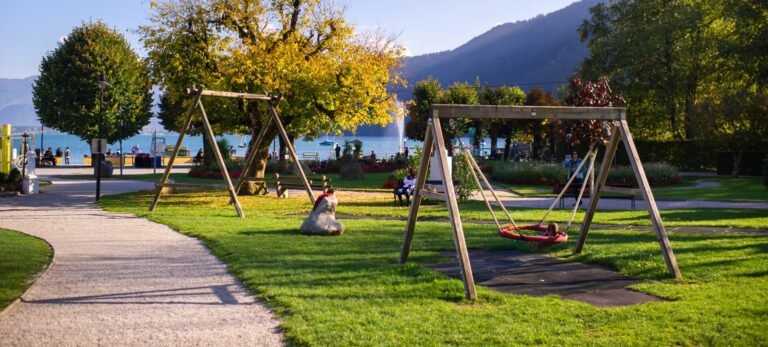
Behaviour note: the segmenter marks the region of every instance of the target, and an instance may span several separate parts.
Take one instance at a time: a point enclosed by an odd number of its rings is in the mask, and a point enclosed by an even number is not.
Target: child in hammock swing
[[[559,232],[559,225],[556,223],[549,223],[547,226],[546,236],[551,237],[557,237]]]

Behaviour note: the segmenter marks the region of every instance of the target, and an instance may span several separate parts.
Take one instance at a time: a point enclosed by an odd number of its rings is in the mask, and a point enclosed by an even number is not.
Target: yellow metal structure
[[[0,138],[0,172],[8,174],[11,169],[11,124],[2,124],[2,135]]]

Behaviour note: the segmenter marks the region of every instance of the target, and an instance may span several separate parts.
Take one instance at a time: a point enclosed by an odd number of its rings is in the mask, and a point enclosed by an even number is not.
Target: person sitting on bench
[[[577,167],[581,164],[582,160],[578,157],[578,153],[575,151],[573,151],[569,160],[566,160],[564,164],[565,167],[568,171],[568,179],[575,175],[572,187],[577,187],[581,185],[583,181],[586,167],[583,166],[577,173]],[[577,198],[579,194],[578,189],[573,189],[574,197],[574,202]]]
[[[406,199],[406,204],[409,205],[410,203],[410,196],[412,195],[416,182],[416,176],[412,169],[410,170],[408,175],[403,179],[396,189],[395,194],[398,198],[401,207],[403,204],[403,195]]]

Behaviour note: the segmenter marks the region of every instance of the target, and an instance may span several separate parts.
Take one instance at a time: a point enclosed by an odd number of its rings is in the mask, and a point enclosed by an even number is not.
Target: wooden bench
[[[302,155],[302,160],[309,161],[317,161],[319,160],[319,156],[318,152],[303,152]]]
[[[639,189],[633,188],[630,184],[616,183],[618,184],[606,185],[601,189],[601,193],[607,192],[621,195],[630,201],[630,206],[633,211],[636,207],[636,199],[642,196],[642,195]],[[565,198],[570,196],[576,199],[580,186],[572,186],[568,188],[566,193],[560,201],[560,206],[562,209],[565,205]],[[591,197],[591,190],[587,184],[582,199]],[[565,184],[563,183],[555,186],[553,190],[554,193],[559,194]]]
[[[297,189],[304,190],[305,188],[303,181],[300,177],[282,177],[278,174],[275,174],[275,185],[278,198],[281,197],[286,197],[285,191],[288,189]],[[313,190],[320,190],[324,193],[333,188],[332,187],[331,180],[324,175],[313,180],[312,177],[308,177],[308,182]]]
[[[612,184],[611,186],[607,185],[602,187],[601,192],[604,193],[606,192],[623,195],[626,198],[630,200],[631,204],[631,208],[633,211],[636,207],[636,203],[635,205],[636,198],[642,198],[642,192],[638,189],[629,184]]]

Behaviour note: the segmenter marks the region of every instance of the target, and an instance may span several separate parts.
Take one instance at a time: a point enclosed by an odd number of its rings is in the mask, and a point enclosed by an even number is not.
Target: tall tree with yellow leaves
[[[206,88],[255,93],[282,93],[283,99],[279,105],[280,113],[290,135],[315,137],[324,132],[338,133],[344,130],[353,130],[363,124],[387,125],[396,109],[395,96],[387,92],[387,86],[403,83],[393,68],[399,65],[403,48],[380,31],[361,33],[344,20],[344,11],[331,1],[319,0],[282,0],[264,1],[210,0],[194,2],[179,0],[152,2],[151,24],[140,28],[153,77],[164,94],[161,113],[162,124],[173,129],[178,127],[181,113],[189,100],[185,96],[185,89],[202,83]],[[205,104],[219,130],[257,133],[270,115],[263,103],[238,100],[209,100]],[[265,143],[258,148],[255,176],[263,176],[269,145]],[[268,139],[276,136],[276,129],[267,131]]]

